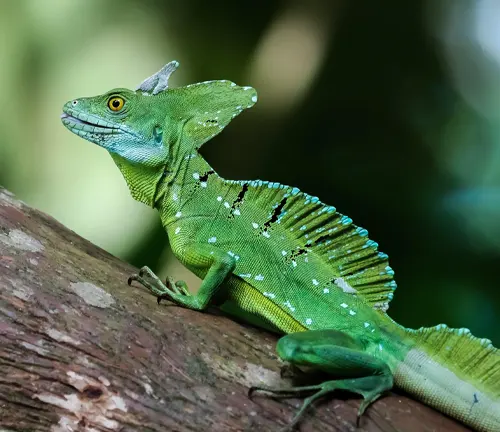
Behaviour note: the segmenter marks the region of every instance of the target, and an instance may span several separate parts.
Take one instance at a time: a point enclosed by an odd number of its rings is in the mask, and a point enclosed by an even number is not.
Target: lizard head
[[[168,87],[169,77],[178,66],[178,62],[174,61],[169,63],[158,72],[141,83],[135,91],[124,89],[115,89],[99,96],[76,99],[68,102],[63,106],[62,122],[72,132],[108,150],[113,156],[117,155],[127,163],[139,165],[142,167],[173,166],[180,156],[199,148],[202,144],[221,132],[230,121],[245,109],[251,107],[257,100],[256,91],[250,87],[241,87],[229,81],[208,81],[172,89]]]
[[[76,99],[65,104],[61,118],[64,125],[72,132],[104,148],[113,154],[117,154],[132,163],[137,163],[149,166],[159,165],[167,159],[168,149],[163,145],[161,131],[157,125],[156,119],[151,113],[155,108],[141,99],[142,97],[135,92],[125,89],[115,89],[102,95]]]

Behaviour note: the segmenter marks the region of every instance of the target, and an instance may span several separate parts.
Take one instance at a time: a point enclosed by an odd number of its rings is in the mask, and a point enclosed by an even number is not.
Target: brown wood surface
[[[157,306],[156,299],[140,288],[131,288],[126,284],[127,278],[135,269],[75,234],[50,217],[19,202],[8,192],[0,188],[0,431],[83,431],[277,431],[290,421],[300,403],[298,399],[279,401],[257,396],[247,399],[247,388],[252,384],[289,385],[289,380],[280,380],[280,364],[274,350],[276,336],[235,322],[223,316],[186,310],[166,303]],[[359,399],[330,398],[309,412],[300,425],[300,431],[391,431],[406,432],[439,431],[462,432],[468,430],[454,421],[403,395],[393,393],[370,406],[357,429],[355,423]]]

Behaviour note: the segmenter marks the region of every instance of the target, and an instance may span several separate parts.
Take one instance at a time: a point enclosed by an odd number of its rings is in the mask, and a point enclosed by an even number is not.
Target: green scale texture
[[[467,329],[449,329],[444,325],[416,330],[406,329],[393,321],[386,313],[396,285],[387,255],[378,251],[378,244],[368,238],[368,232],[330,206],[296,188],[266,181],[234,181],[222,179],[197,152],[201,145],[222,131],[230,121],[257,101],[257,94],[252,87],[240,87],[229,81],[210,81],[172,89],[168,88],[168,79],[179,63],[171,62],[139,86],[137,90],[115,89],[103,95],[69,101],[63,108],[62,123],[74,133],[108,150],[124,177],[134,198],[159,210],[174,253],[180,261],[203,280],[198,295],[191,295],[183,282],[162,284],[148,268],[132,278],[147,286],[155,295],[167,298],[182,306],[201,311],[211,303],[252,323],[287,334],[279,341],[277,349],[280,356],[296,366],[307,366],[326,371],[338,378],[309,388],[314,394],[307,399],[291,425],[295,424],[312,401],[336,389],[349,390],[364,396],[358,415],[395,383],[428,404],[481,431],[500,431],[500,353],[489,340],[474,338]],[[277,394],[283,390],[266,389]],[[112,101],[116,101],[118,109],[113,109]],[[293,393],[304,389],[288,389]]]

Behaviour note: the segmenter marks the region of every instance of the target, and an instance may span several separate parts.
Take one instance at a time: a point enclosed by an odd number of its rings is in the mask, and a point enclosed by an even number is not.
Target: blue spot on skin
[[[294,187],[291,192],[292,194],[293,195],[297,195],[300,191],[298,188]]]
[[[367,240],[367,241],[363,247],[361,248],[365,248],[370,247],[374,248],[374,249],[378,247],[378,243],[372,240]]]
[[[385,269],[387,274],[393,276],[394,274],[394,272],[390,266],[387,266]]]
[[[397,285],[395,281],[392,281],[387,283],[383,286],[389,287],[394,290],[397,288]]]
[[[357,226],[356,231],[360,236],[365,237],[368,235],[368,231],[365,229],[358,227]]]
[[[348,225],[352,223],[352,219],[346,216],[342,216],[341,220],[340,220],[343,225]]]
[[[319,200],[319,198],[317,197],[313,197],[311,200],[312,203],[317,203]]]
[[[379,251],[378,256],[379,258],[384,259],[388,259],[388,255],[386,253],[380,252]]]
[[[336,211],[336,208],[332,206],[329,206],[327,210],[328,213],[332,213]]]
[[[310,200],[306,200],[304,203],[304,205],[308,205],[310,202]]]

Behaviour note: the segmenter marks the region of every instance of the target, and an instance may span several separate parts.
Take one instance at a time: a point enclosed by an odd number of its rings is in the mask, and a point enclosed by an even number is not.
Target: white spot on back
[[[376,309],[384,311],[384,312],[388,310],[389,306],[389,303],[386,301],[381,301],[374,304],[373,303],[373,308]]]
[[[357,291],[346,282],[342,277],[337,277],[339,278],[335,278],[334,283],[344,291],[342,292],[353,294],[357,293]]]
[[[255,280],[262,281],[264,278],[265,277],[261,274],[259,274],[255,276]]]
[[[208,243],[215,243],[217,239],[216,237],[211,237],[208,239]]]

